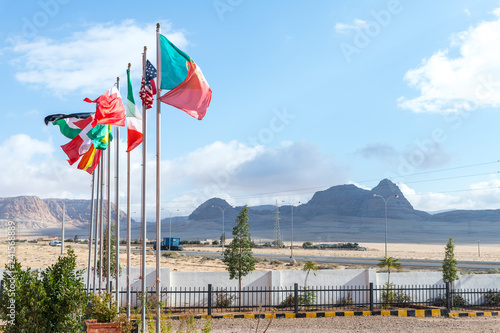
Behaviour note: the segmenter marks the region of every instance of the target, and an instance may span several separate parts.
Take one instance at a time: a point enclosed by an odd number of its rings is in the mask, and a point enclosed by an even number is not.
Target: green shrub
[[[343,306],[347,306],[355,304],[354,303],[352,299],[352,297],[351,292],[348,292],[348,294],[340,300],[339,305]]]
[[[60,256],[56,263],[40,273],[29,268],[24,271],[15,257],[11,264],[6,266],[3,278],[10,286],[14,287],[12,292],[4,292],[0,301],[0,316],[5,322],[3,329],[5,333],[16,332],[76,332],[80,331],[84,318],[85,309],[88,298],[84,289],[82,270],[76,270],[76,256],[70,246],[66,256]],[[9,317],[10,311],[8,304],[15,304],[15,318]]]
[[[299,291],[298,299],[298,303],[301,305],[308,306],[314,305],[316,300],[316,293],[310,290],[306,287],[303,287],[301,291]]]
[[[412,298],[400,290],[395,290],[395,285],[391,282],[390,284],[386,283],[384,288],[381,293],[381,298],[383,302],[382,308],[388,308],[389,306],[402,307],[407,307],[413,303]]]
[[[302,246],[303,248],[307,248],[313,246],[313,243],[308,241],[306,242],[304,242]]]
[[[86,312],[87,317],[91,319],[96,319],[98,322],[103,323],[113,322],[116,316],[117,311],[117,307],[116,302],[113,302],[113,296],[111,292],[104,291],[100,294],[96,294],[92,293],[90,297],[90,303],[87,307]]]
[[[500,292],[491,290],[484,296],[484,305],[489,306],[496,306],[494,307],[500,306]]]
[[[427,301],[430,305],[438,307],[447,307],[446,296],[447,295],[443,295],[439,294],[437,297],[429,299]],[[452,302],[452,306],[460,308],[464,307],[468,305],[468,301],[465,299],[459,294],[454,294],[453,297]]]
[[[233,300],[236,299],[236,296],[228,294],[226,289],[223,290],[218,292],[217,290],[215,293],[215,306],[218,307],[225,308],[230,307]]]

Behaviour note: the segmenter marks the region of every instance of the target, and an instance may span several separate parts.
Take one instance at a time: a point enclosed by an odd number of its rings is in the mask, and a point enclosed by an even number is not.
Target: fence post
[[[450,282],[446,282],[446,306],[449,311],[451,310],[451,305],[450,288]]]
[[[370,311],[372,311],[373,313],[374,303],[374,291],[373,282],[370,282],[369,285],[369,297]]]
[[[208,316],[211,316],[212,312],[212,284],[208,284]]]
[[[298,283],[294,283],[294,312],[296,316],[298,313]]]

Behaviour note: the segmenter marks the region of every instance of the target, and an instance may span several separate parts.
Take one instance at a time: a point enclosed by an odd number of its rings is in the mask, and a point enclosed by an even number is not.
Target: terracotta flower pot
[[[121,333],[120,324],[119,322],[107,323],[98,323],[97,320],[85,320],[85,323],[87,327],[87,333]]]

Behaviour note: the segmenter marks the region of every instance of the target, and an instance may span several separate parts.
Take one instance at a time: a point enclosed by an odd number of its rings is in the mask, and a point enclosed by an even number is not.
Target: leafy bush
[[[310,306],[316,303],[316,294],[314,291],[308,290],[308,288],[307,287],[303,287],[301,291],[299,291],[298,302],[301,305]]]
[[[439,294],[437,297],[429,299],[427,301],[430,305],[438,307],[447,307],[446,296],[447,295],[443,295]],[[465,299],[459,294],[454,294],[452,298],[452,306],[455,307],[464,307],[468,305],[468,301]]]
[[[215,306],[218,307],[225,308],[230,307],[232,302],[237,297],[234,295],[230,295],[225,288],[224,290],[215,292]]]
[[[307,287],[303,287],[303,289],[299,291],[298,298],[298,305],[309,306],[314,305],[316,300],[316,293],[312,291],[307,289]],[[291,293],[287,295],[287,296],[279,305],[279,307],[293,307],[295,304],[295,300],[294,295],[295,294]]]
[[[179,244],[182,245],[201,245],[201,241],[197,240],[192,241],[190,240],[180,240]]]
[[[304,242],[302,246],[303,248],[307,248],[313,246],[313,243],[308,241],[306,242]]]
[[[491,290],[484,296],[484,305],[491,306],[500,306],[500,292]]]
[[[354,303],[352,299],[352,297],[351,292],[348,292],[348,294],[340,300],[339,305],[343,306],[347,306],[355,304]]]
[[[413,303],[412,298],[400,290],[395,290],[395,285],[391,283],[390,284],[386,283],[384,288],[381,293],[381,298],[383,302],[382,308],[387,308],[390,306],[403,307],[407,307]]]
[[[113,295],[109,292],[105,291],[100,294],[96,294],[92,293],[90,297],[90,303],[87,307],[86,312],[87,317],[91,319],[95,319],[101,323],[113,322],[115,318],[117,311],[117,307],[116,302],[113,302]]]
[[[3,277],[4,281],[8,281],[9,285],[13,287],[11,292],[4,292],[0,301],[0,317],[6,321],[3,327],[5,333],[16,332],[75,332],[80,331],[88,298],[84,289],[82,270],[76,270],[76,256],[70,246],[66,256],[60,256],[56,263],[40,273],[29,268],[23,270],[20,263],[14,258],[11,265],[7,265]],[[9,317],[10,311],[8,304],[15,304],[15,318]]]
[[[271,245],[272,243],[272,247],[273,246],[280,248],[284,248],[285,246],[281,240],[276,240],[272,241]]]

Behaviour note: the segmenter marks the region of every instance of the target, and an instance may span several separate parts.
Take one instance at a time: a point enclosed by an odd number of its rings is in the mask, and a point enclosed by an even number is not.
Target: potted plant
[[[99,294],[90,294],[90,301],[87,307],[86,314],[88,319],[85,322],[87,329],[87,333],[111,332],[115,333],[130,333],[134,327],[133,323],[124,314],[118,315],[117,312],[117,305],[113,298],[112,294],[106,291]]]

